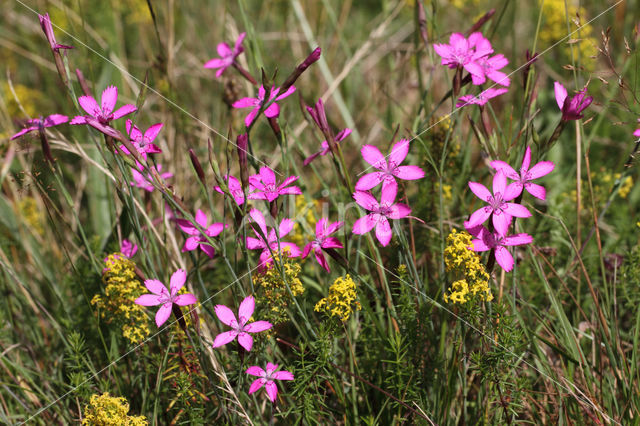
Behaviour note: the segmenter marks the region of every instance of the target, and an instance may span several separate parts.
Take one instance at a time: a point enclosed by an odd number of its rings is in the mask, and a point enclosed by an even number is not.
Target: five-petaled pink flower
[[[321,144],[321,150],[311,155],[304,160],[303,165],[307,165],[313,161],[313,160],[319,156],[325,156],[330,152],[330,148],[328,143],[325,139]],[[346,128],[333,137],[336,144],[340,143],[343,140],[352,133],[352,129]]]
[[[282,220],[278,228],[278,236],[274,228],[268,229],[264,216],[258,209],[252,209],[249,214],[253,222],[258,225],[260,232],[254,228],[253,229],[257,238],[249,237],[246,238],[247,248],[251,250],[258,249],[262,250],[260,257],[260,266],[267,266],[271,258],[271,252],[277,253],[280,252],[286,253],[287,257],[298,257],[301,253],[300,249],[293,243],[279,240],[287,235],[293,229],[294,223],[291,219],[286,218]]]
[[[163,126],[163,123],[157,123],[149,127],[143,134],[137,126],[133,125],[132,121],[128,119],[126,122],[126,129],[133,145],[138,151],[141,154],[142,158],[146,160],[148,153],[162,153],[161,149],[155,144],[153,142],[159,133]],[[123,144],[119,147],[126,155],[130,154],[127,148]]]
[[[522,188],[512,184],[507,186],[507,180],[506,176],[502,170],[498,170],[493,179],[493,194],[482,184],[475,182],[468,182],[469,187],[474,194],[489,205],[481,208],[472,213],[469,220],[463,224],[467,230],[474,228],[482,224],[491,216],[493,225],[495,229],[505,229],[510,221],[512,216],[523,218],[532,216],[527,208],[519,204],[507,202],[516,198],[521,193]]]
[[[249,177],[250,190],[255,191],[248,195],[248,199],[261,199],[271,202],[278,198],[281,195],[288,195],[286,194],[299,195],[303,193],[300,188],[296,186],[289,186],[298,179],[298,176],[291,176],[286,178],[282,183],[278,185],[276,180],[276,176],[273,170],[268,167],[262,166],[259,173]]]
[[[238,319],[234,314],[226,305],[215,305],[215,312],[220,321],[226,325],[232,328],[232,330],[218,334],[213,343],[213,347],[216,348],[225,345],[238,338],[238,343],[247,351],[251,350],[253,343],[253,339],[249,333],[255,333],[264,331],[272,328],[273,326],[269,321],[257,321],[250,323],[248,322],[253,314],[255,306],[255,301],[253,296],[247,296],[241,303],[238,309]]]
[[[73,46],[58,44],[55,37],[53,30],[52,24],[48,12],[44,15],[38,15],[41,27],[49,43],[52,50],[59,52],[59,49],[73,49]]]
[[[330,272],[330,269],[322,249],[331,248],[343,248],[343,246],[337,238],[329,236],[337,231],[343,226],[343,222],[338,221],[328,224],[328,220],[325,218],[321,218],[316,224],[316,239],[306,245],[303,252],[302,257],[306,258],[313,249],[313,251],[318,262],[324,269]]]
[[[127,239],[123,239],[123,240],[120,246],[120,251],[125,257],[129,258],[133,257],[136,253],[138,249],[138,246]]]
[[[236,41],[233,49],[226,43],[222,42],[217,45],[217,51],[220,57],[221,58],[215,58],[210,60],[204,64],[204,68],[217,69],[216,78],[219,78],[227,68],[233,65],[236,59],[244,50],[242,43],[246,35],[246,32],[241,33]]]
[[[263,106],[269,103],[271,104],[264,110],[265,116],[269,118],[278,117],[280,110],[277,101],[284,99],[296,91],[296,87],[292,86],[283,93],[277,95],[279,88],[273,86],[270,92],[268,101],[265,100],[266,92],[263,86],[260,86],[257,98],[248,98],[250,97],[241,98],[232,105],[235,108],[244,108],[253,107],[252,111],[246,116],[245,121],[246,126],[250,127]]]
[[[146,287],[152,294],[144,294],[136,299],[135,303],[142,306],[153,306],[162,305],[156,314],[155,319],[157,326],[160,327],[171,315],[173,304],[180,306],[195,304],[197,300],[193,294],[189,293],[178,295],[178,293],[185,283],[186,279],[186,271],[179,269],[171,275],[170,284],[170,290],[168,291],[165,285],[157,279],[149,279],[144,282]]]
[[[454,33],[450,35],[449,44],[433,44],[434,49],[441,58],[441,64],[447,66],[452,69],[462,67],[477,79],[484,81],[484,68],[477,63],[477,59],[487,56],[493,52],[490,42],[479,33],[472,33],[468,39],[459,33]]]
[[[568,96],[566,88],[560,82],[554,82],[554,88],[555,96],[557,104],[562,113],[562,121],[577,120],[583,118],[582,112],[592,103],[594,97],[586,96],[586,87],[584,88],[571,98]]]
[[[515,181],[510,185],[519,188],[518,197],[523,189],[535,197],[545,201],[546,195],[545,187],[529,182],[535,179],[545,176],[554,170],[554,163],[549,161],[542,161],[530,168],[531,156],[531,149],[527,146],[523,159],[519,173],[515,171],[512,167],[505,162],[499,160],[493,161],[489,164],[497,171],[500,170],[510,179]]]
[[[154,180],[150,172],[144,174],[144,169],[143,164],[137,163],[137,169],[131,167],[132,176],[134,181],[130,183],[132,185],[145,190],[149,192],[153,192],[155,188],[154,183],[153,185]],[[151,169],[155,169],[162,180],[167,179],[173,177],[173,174],[170,172],[161,173],[162,167],[159,163],[157,166],[150,166]]]
[[[183,232],[187,233],[189,236],[186,240],[182,250],[183,252],[195,250],[199,247],[206,255],[213,259],[216,250],[210,245],[206,237],[217,237],[228,225],[221,223],[214,223],[209,226],[207,215],[202,210],[198,209],[195,216],[195,221],[204,231],[204,235],[191,221],[184,219],[176,219],[176,222]]]
[[[529,234],[521,233],[508,236],[506,235],[510,221],[505,223],[500,223],[500,228],[496,228],[495,232],[491,232],[482,225],[470,230],[470,233],[476,237],[472,242],[472,249],[477,252],[494,250],[496,262],[507,272],[512,271],[514,260],[506,246],[526,245],[531,243],[534,239]]]
[[[460,97],[455,107],[460,108],[469,105],[478,105],[482,106],[486,104],[489,100],[493,98],[501,95],[509,91],[505,88],[488,88],[476,96],[470,94]]]
[[[369,190],[382,182],[383,188],[392,186],[395,188],[394,193],[394,199],[397,188],[397,183],[395,179],[412,180],[420,179],[424,177],[424,172],[420,167],[412,165],[400,166],[408,154],[410,141],[406,139],[402,139],[394,144],[388,157],[388,162],[386,157],[381,154],[377,147],[370,145],[364,145],[361,150],[362,155],[364,160],[374,168],[380,170],[362,176],[356,184],[355,189],[359,191]]]
[[[265,370],[258,366],[249,367],[246,372],[247,374],[259,377],[258,379],[254,380],[249,389],[249,394],[252,394],[264,386],[271,402],[274,403],[277,397],[277,386],[274,380],[294,380],[294,376],[291,372],[284,370],[277,371],[279,365],[268,362]]]
[[[26,127],[15,134],[9,140],[13,140],[29,132],[38,130],[40,126],[45,127],[50,127],[54,126],[68,122],[68,117],[63,115],[57,114],[52,114],[43,119],[42,118],[36,119],[30,119],[26,121]]]
[[[105,125],[112,121],[134,112],[138,109],[133,104],[127,104],[114,111],[118,95],[118,89],[114,86],[108,86],[102,93],[100,106],[92,96],[80,96],[77,101],[83,109],[87,112],[88,116],[95,118],[101,123]],[[74,125],[83,124],[87,124],[87,116],[76,116],[71,120],[70,124]]]
[[[245,200],[244,192],[241,184],[238,179],[231,175],[226,176],[228,188],[230,193],[238,205],[242,205]],[[220,193],[224,193],[220,187],[215,185],[214,190]]]
[[[508,87],[510,84],[510,78],[504,73],[499,70],[505,67],[509,62],[505,56],[501,54],[498,54],[491,57],[484,57],[477,59],[476,63],[483,69],[483,76],[472,74],[472,81],[474,85],[479,85],[484,84],[487,78],[503,86]]]
[[[357,204],[372,212],[358,219],[353,225],[352,232],[356,234],[363,234],[368,232],[375,227],[375,235],[379,242],[384,246],[388,245],[392,237],[392,232],[389,219],[399,219],[408,216],[411,211],[410,207],[404,204],[394,203],[397,193],[397,185],[383,186],[381,193],[381,199],[379,203],[370,193],[361,191],[356,191],[353,196]]]

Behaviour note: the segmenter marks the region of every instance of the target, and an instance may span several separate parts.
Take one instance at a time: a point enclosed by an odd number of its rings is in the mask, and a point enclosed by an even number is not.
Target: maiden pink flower
[[[520,173],[516,172],[512,167],[505,162],[497,160],[490,163],[491,167],[497,171],[500,170],[510,179],[515,181],[510,185],[519,188],[518,197],[523,189],[535,197],[545,201],[546,195],[545,187],[529,182],[535,179],[545,176],[554,170],[554,163],[549,161],[542,161],[530,168],[531,156],[531,149],[527,146],[520,170]]]
[[[523,218],[531,216],[531,213],[523,205],[507,202],[514,199],[521,193],[522,189],[515,185],[511,185],[507,186],[507,180],[503,170],[498,170],[493,179],[493,194],[483,185],[476,182],[468,182],[469,187],[474,194],[489,205],[481,208],[472,213],[469,220],[463,224],[467,230],[474,228],[482,224],[491,216],[493,224],[495,229],[506,229],[510,221],[512,216]]]
[[[496,83],[506,87],[510,86],[510,80],[508,76],[499,70],[505,67],[509,63],[508,59],[501,54],[497,54],[492,57],[486,57],[480,58],[475,62],[483,69],[483,73],[482,77],[472,74],[472,81],[474,85],[481,85],[486,81],[485,76]]]
[[[258,249],[262,250],[260,257],[260,265],[265,266],[271,261],[271,253],[285,252],[288,257],[298,257],[301,253],[300,249],[293,243],[279,240],[291,232],[295,223],[290,219],[285,218],[281,222],[278,228],[278,236],[274,228],[269,230],[263,215],[258,209],[252,209],[249,214],[253,222],[258,225],[262,235],[254,228],[254,232],[257,238],[249,237],[246,238],[247,248],[251,250]]]
[[[214,223],[209,226],[207,215],[202,210],[198,209],[195,216],[196,223],[204,230],[204,234],[191,222],[185,219],[176,219],[176,222],[182,231],[190,235],[185,242],[182,252],[191,251],[200,247],[201,250],[211,258],[213,258],[215,254],[215,250],[208,242],[206,236],[211,237],[217,237],[228,225],[221,223]]]
[[[133,125],[132,121],[128,119],[126,122],[126,129],[133,145],[138,151],[141,154],[142,158],[146,160],[148,153],[162,153],[161,149],[155,144],[153,142],[159,133],[163,126],[163,123],[157,123],[149,127],[143,134],[137,126]],[[123,144],[119,147],[126,155],[130,154],[127,148]]]
[[[278,117],[280,110],[277,101],[284,99],[296,91],[296,87],[292,86],[283,93],[276,95],[279,89],[279,88],[273,86],[270,92],[268,101],[265,101],[266,92],[264,86],[260,86],[257,98],[253,98],[245,97],[235,102],[232,106],[235,108],[244,108],[253,107],[252,111],[246,116],[245,121],[246,126],[250,127],[253,122],[264,105],[273,101],[264,111],[265,116],[269,118]]]
[[[222,42],[217,45],[217,51],[220,57],[212,59],[204,64],[204,68],[217,69],[216,78],[219,78],[227,68],[233,65],[236,59],[244,50],[242,43],[246,35],[246,32],[241,33],[236,41],[233,49],[226,43]]]
[[[59,52],[59,49],[72,49],[75,47],[66,45],[58,44],[55,37],[53,30],[52,24],[48,12],[44,15],[38,15],[41,27],[49,43],[52,50]]]
[[[186,279],[186,272],[180,268],[171,276],[170,283],[170,291],[168,291],[165,285],[157,279],[146,280],[144,283],[147,288],[152,294],[144,294],[136,299],[135,303],[142,306],[154,306],[161,305],[155,317],[156,324],[159,328],[171,315],[173,305],[184,306],[195,304],[197,300],[193,294],[189,293],[178,295],[179,290],[184,286]]]
[[[484,78],[484,72],[482,67],[478,65],[475,61],[477,54],[472,43],[463,35],[459,33],[454,33],[450,35],[449,44],[433,44],[434,49],[441,58],[441,64],[447,66],[452,69],[462,67],[472,75],[475,75],[480,78]],[[482,43],[483,52],[486,48],[484,42],[479,39],[477,35],[472,35],[474,43]]]
[[[245,200],[244,192],[241,184],[238,179],[231,175],[226,175],[227,184],[230,193],[238,205],[242,205]],[[214,190],[220,193],[224,193],[219,186],[215,186]]]
[[[321,150],[311,155],[304,160],[303,165],[307,165],[313,161],[313,160],[319,156],[325,156],[330,152],[330,148],[328,143],[325,139],[321,144]],[[334,140],[337,145],[339,143],[352,133],[352,129],[346,128],[340,132],[335,136]]]
[[[364,160],[374,168],[378,169],[379,171],[366,174],[360,178],[355,187],[356,190],[361,191],[369,190],[382,182],[383,188],[392,186],[395,188],[394,193],[394,199],[397,188],[397,183],[395,179],[412,180],[420,179],[424,177],[424,172],[420,167],[412,165],[404,166],[399,166],[408,154],[410,141],[406,139],[402,139],[394,144],[388,157],[388,162],[386,157],[381,154],[377,147],[370,145],[364,145],[361,150],[362,155]]]
[[[257,321],[248,323],[254,311],[255,305],[255,299],[251,296],[247,296],[241,303],[238,309],[238,319],[229,308],[223,305],[215,305],[215,312],[219,320],[226,325],[232,327],[231,331],[224,332],[217,335],[213,343],[213,349],[225,345],[238,338],[238,342],[247,352],[251,350],[253,343],[253,339],[249,333],[256,333],[270,329],[274,326],[268,321]]]
[[[294,376],[291,372],[284,370],[278,371],[278,365],[268,362],[265,370],[258,366],[249,367],[246,371],[247,374],[259,377],[258,379],[254,380],[249,389],[249,394],[252,394],[264,386],[268,396],[272,403],[275,403],[277,396],[277,386],[274,380],[294,380]]]
[[[316,239],[306,245],[302,254],[302,258],[306,258],[313,249],[313,251],[318,262],[327,272],[331,272],[328,263],[322,250],[326,248],[343,248],[343,246],[337,238],[329,236],[337,231],[343,226],[343,222],[337,221],[328,225],[328,220],[325,218],[321,218],[316,224]]]
[[[273,170],[263,165],[260,169],[260,173],[249,177],[250,191],[256,191],[248,195],[248,199],[261,199],[271,202],[278,198],[281,195],[288,195],[286,194],[299,195],[303,193],[300,188],[296,186],[288,186],[298,179],[298,176],[291,176],[285,179],[282,183],[278,185],[276,180],[276,176]]]
[[[69,118],[66,116],[58,114],[52,114],[43,119],[42,118],[36,119],[30,119],[26,121],[26,127],[15,134],[9,140],[13,140],[29,132],[39,130],[40,126],[45,127],[50,127],[65,123],[69,121]]]
[[[532,236],[525,233],[521,233],[508,236],[506,234],[509,224],[507,221],[506,228],[503,223],[500,229],[496,228],[496,232],[490,232],[482,225],[475,229],[473,233],[477,238],[472,241],[472,249],[477,252],[494,250],[496,262],[507,272],[512,271],[514,260],[511,254],[507,248],[509,246],[523,245],[530,244],[533,240]]]
[[[137,187],[141,188],[149,192],[153,192],[155,188],[154,183],[153,185],[154,180],[150,172],[144,175],[144,168],[139,162],[137,165],[137,170],[131,167],[132,176],[134,181],[130,184]],[[150,166],[150,168],[155,169],[163,180],[173,177],[173,174],[169,172],[161,173],[162,167],[159,163],[157,166]]]
[[[352,231],[355,234],[363,234],[368,232],[375,227],[375,231],[376,237],[382,246],[387,246],[392,238],[392,232],[389,219],[399,219],[408,216],[411,211],[410,207],[404,204],[394,203],[397,193],[397,185],[383,186],[381,193],[381,199],[379,203],[370,193],[361,191],[356,191],[353,196],[357,204],[367,210],[372,212],[360,218],[354,223]]]
[[[123,239],[123,240],[120,247],[120,251],[125,257],[129,258],[133,257],[136,253],[138,249],[138,246],[127,239]]]
[[[103,125],[109,124],[112,120],[116,120],[137,110],[135,106],[131,104],[127,104],[114,111],[118,96],[118,92],[116,86],[108,86],[102,93],[100,106],[92,96],[80,96],[77,101],[83,109],[87,112],[88,116],[77,116],[72,119],[70,123],[71,125],[87,124],[87,118],[92,117],[96,119]]]
[[[582,112],[592,103],[594,97],[586,96],[586,87],[569,99],[566,88],[560,82],[554,82],[554,91],[557,104],[562,113],[562,120],[564,121],[577,120],[583,118]]]
[[[482,106],[486,104],[489,100],[493,98],[501,95],[508,92],[508,89],[504,88],[494,89],[496,88],[488,88],[476,96],[472,95],[466,95],[459,98],[457,104],[456,102],[456,107],[459,108],[469,105],[473,105],[473,104]]]

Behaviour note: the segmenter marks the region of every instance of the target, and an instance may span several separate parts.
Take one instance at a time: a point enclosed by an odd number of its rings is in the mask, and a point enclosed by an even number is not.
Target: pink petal
[[[137,110],[136,106],[131,104],[127,104],[123,106],[122,106],[116,110],[113,114],[113,120],[115,120],[134,112]]]
[[[250,127],[253,122],[257,116],[260,110],[259,107],[255,107],[245,118],[245,123],[246,127]]]
[[[532,236],[528,234],[524,233],[519,233],[521,234],[516,234],[509,236],[504,237],[502,240],[502,245],[508,246],[523,245],[530,244],[533,240]]]
[[[192,305],[193,304],[197,303],[197,299],[194,295],[190,293],[186,293],[178,296],[174,299],[174,303],[180,306]]]
[[[163,127],[163,123],[156,123],[148,128],[145,132],[144,135],[144,139],[149,143],[155,140],[155,139]]]
[[[238,334],[238,342],[247,352],[251,351],[251,350],[253,343],[253,339],[248,333],[242,332]]]
[[[554,82],[554,86],[555,98],[558,106],[561,111],[562,111],[565,100],[567,97],[567,91],[565,87],[560,83],[558,82]]]
[[[31,131],[38,130],[38,127],[27,127],[18,132],[11,137],[10,140],[12,140],[16,139],[25,134]]]
[[[100,108],[94,98],[90,96],[81,96],[77,99],[79,104],[90,116],[96,117],[101,113]]]
[[[394,176],[401,179],[406,180],[415,180],[423,178],[425,175],[424,171],[420,167],[413,165],[408,165],[406,166],[401,166],[397,168],[394,172]]]
[[[387,216],[388,218],[395,219],[400,219],[405,217],[411,213],[411,208],[408,206],[404,204],[399,203],[392,206],[390,212]]]
[[[245,373],[251,375],[259,377],[263,377],[266,376],[266,373],[261,367],[257,366],[252,366],[247,369]]]
[[[289,242],[280,242],[280,246],[282,250],[283,249],[287,248],[289,253],[288,256],[290,258],[298,257],[301,255],[301,251],[297,245],[293,243]],[[277,250],[277,246],[275,244],[273,249],[272,247],[272,250]]]
[[[199,237],[193,237],[193,236],[186,239],[182,252],[191,251],[197,249],[200,244],[201,241],[200,241]]]
[[[201,250],[210,258],[213,258],[215,255],[215,251],[214,247],[213,247],[207,243],[201,243],[200,246]]]
[[[261,212],[255,208],[251,210],[249,214],[253,221],[257,224],[264,235],[266,238],[267,232],[268,234],[265,219]]]
[[[495,160],[490,163],[490,165],[493,169],[497,171],[501,171],[510,179],[515,180],[519,179],[519,175],[510,165],[503,161]]]
[[[260,378],[253,381],[249,389],[248,393],[251,394],[255,392],[261,388],[267,380],[263,378]],[[250,367],[250,369],[253,368],[259,368],[257,367]]]
[[[208,225],[207,226],[208,219],[206,214],[202,210],[198,209],[195,216],[195,220],[197,224],[201,227],[206,229]]]
[[[468,185],[471,190],[477,197],[486,202],[487,202],[493,197],[490,191],[483,185],[479,183],[475,182],[468,182]]]
[[[281,238],[287,235],[293,228],[295,224],[291,219],[283,219],[280,224],[278,230],[280,238]]]
[[[282,188],[284,189],[279,189],[278,192],[281,195],[300,195],[302,194],[302,190],[297,186],[290,186],[292,187]]]
[[[495,230],[498,234],[503,236],[506,235],[509,225],[511,222],[511,216],[503,211],[504,212],[498,213],[494,212],[492,218],[492,222]]]
[[[527,208],[519,204],[511,203],[506,203],[506,207],[502,210],[509,215],[521,218],[531,217],[531,214]]]
[[[181,230],[189,235],[199,235],[200,233],[194,225],[189,221],[185,219],[175,219],[176,223],[177,223]]]
[[[153,293],[157,295],[161,295],[164,292],[166,292],[166,288],[163,283],[156,279],[148,279],[150,280],[145,280],[144,283],[147,289]]]
[[[365,191],[373,188],[382,182],[385,175],[383,172],[374,172],[363,175],[356,184],[355,189],[359,191]]]
[[[397,185],[394,179],[392,184],[386,185],[383,184],[381,192],[381,197],[380,204],[385,204],[389,205],[394,202],[397,194]]]
[[[234,108],[242,108],[255,107],[257,104],[257,100],[258,99],[254,98],[245,97],[238,100],[232,104],[233,109]]]
[[[498,264],[507,272],[511,271],[513,267],[514,261],[512,256],[506,248],[500,246],[495,249],[495,257]]]
[[[184,269],[179,269],[173,273],[170,279],[170,284],[171,296],[175,296],[182,287],[183,287],[186,280],[186,273]]]
[[[237,322],[235,315],[229,308],[224,305],[217,304],[214,308],[216,315],[221,322],[228,326],[234,326]]]
[[[320,239],[324,238],[328,220],[325,218],[321,218],[316,224],[315,228],[316,238]],[[330,234],[326,231],[326,235]]]
[[[135,303],[142,306],[155,306],[160,304],[161,302],[159,300],[160,296],[156,295],[148,294],[144,294],[137,298],[134,303]]]
[[[223,223],[214,223],[205,230],[205,234],[210,237],[214,237],[219,235],[219,234],[228,226]]]
[[[114,86],[109,86],[102,92],[101,101],[102,112],[106,116],[110,115],[113,111],[117,102],[118,92],[117,88]]]
[[[170,303],[166,303],[161,306],[157,312],[155,317],[155,321],[158,327],[159,327],[166,322],[166,320],[170,317],[172,310],[172,304]]]
[[[388,161],[393,164],[398,165],[403,162],[406,157],[408,153],[410,143],[408,139],[402,139],[395,144],[394,144],[388,157]]]
[[[530,163],[531,161],[531,150],[529,146],[526,147],[526,148],[521,167],[522,170],[529,170]]]
[[[507,179],[505,175],[502,171],[497,171],[493,178],[493,194],[497,194],[498,193],[504,194],[507,184]]]
[[[68,122],[69,118],[66,116],[58,114],[53,114],[51,115],[50,115],[44,119],[44,125],[45,127],[49,127],[61,124]]]
[[[241,325],[245,325],[253,314],[255,307],[255,300],[251,295],[244,298],[239,307],[238,312],[238,319]]]
[[[74,125],[87,124],[87,121],[85,116],[76,116],[70,121],[69,125]]]
[[[256,321],[254,322],[246,325],[244,329],[246,330],[244,331],[251,333],[255,333],[265,331],[272,328],[273,326],[270,322],[266,321]]]
[[[555,166],[553,162],[547,161],[543,161],[538,163],[530,169],[528,174],[530,177],[530,179],[536,179],[546,175],[553,171]]]
[[[330,267],[329,269],[328,263],[324,254],[321,250],[317,250],[316,249],[315,254],[316,259],[321,266],[330,273]]]
[[[490,250],[491,248],[481,239],[474,239],[472,242],[472,247],[473,251],[477,252],[481,252]]]
[[[215,58],[208,61],[204,64],[204,68],[213,69],[224,67],[227,63],[223,60],[218,58]]]
[[[322,242],[321,247],[324,248],[343,248],[342,244],[337,238],[333,237],[328,237]]]
[[[344,223],[340,221],[336,221],[329,225],[325,235],[329,235],[334,233],[342,227]]]
[[[217,45],[217,51],[219,55],[219,56],[223,58],[227,56],[231,56],[233,53],[231,49],[227,43],[222,42]]]
[[[378,222],[376,218],[374,218],[374,214],[369,214],[356,220],[354,224],[352,229],[352,233],[357,234],[364,234],[370,231]]]
[[[387,246],[392,238],[392,231],[389,222],[386,217],[381,217],[376,226],[375,234],[382,246]]]
[[[291,86],[285,92],[280,94],[276,99],[278,101],[283,99],[289,96],[295,92],[296,90],[295,86]]]
[[[268,106],[264,111],[265,116],[269,118],[271,118],[279,116],[280,110],[280,106],[276,103],[274,103]]]
[[[231,331],[224,332],[217,335],[213,342],[212,347],[215,348],[225,345],[230,342],[234,340],[238,334],[235,330],[231,330]]]
[[[268,167],[264,166],[260,168],[260,177],[262,181],[263,184],[268,185],[275,185],[276,181],[276,176],[274,171]]]
[[[541,200],[545,200],[546,198],[546,191],[544,187],[543,186],[531,183],[526,183],[524,187],[526,191],[530,193],[533,196]]]
[[[472,213],[468,221],[464,223],[465,228],[469,229],[484,223],[487,219],[491,215],[492,211],[489,207],[484,207],[479,209]]]
[[[267,392],[269,399],[273,402],[275,402],[277,398],[277,387],[274,381],[267,381],[266,385],[265,383],[265,388]]]
[[[379,203],[370,193],[361,191],[356,191],[353,193],[353,197],[357,204],[367,210],[374,210],[379,207]]]
[[[364,145],[361,149],[361,153],[364,160],[369,164],[375,168],[382,169],[386,167],[386,161],[384,156],[380,152],[377,147],[370,145]]]
[[[522,183],[518,181],[519,182],[514,182],[508,185],[502,197],[503,201],[508,201],[512,200],[516,198],[522,193],[523,187]]]
[[[246,242],[247,247],[249,250],[262,249],[265,247],[263,241],[252,237],[247,237]]]
[[[284,370],[280,371],[279,371],[272,373],[271,377],[278,380],[294,380],[294,376],[291,372]]]
[[[304,247],[303,252],[301,257],[304,259],[305,258],[309,255],[310,252],[313,247],[313,243],[309,243]]]

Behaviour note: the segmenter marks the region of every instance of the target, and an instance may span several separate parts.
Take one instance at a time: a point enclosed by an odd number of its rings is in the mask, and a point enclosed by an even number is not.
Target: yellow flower
[[[337,278],[331,286],[329,290],[329,295],[321,300],[315,305],[314,309],[317,313],[323,311],[327,314],[333,317],[338,316],[342,322],[346,321],[354,310],[360,310],[361,306],[357,299],[356,286],[354,282],[348,274],[347,276]]]
[[[444,300],[449,303],[457,303],[464,304],[473,297],[478,296],[479,300],[490,301],[494,299],[489,286],[489,276],[480,260],[478,254],[471,250],[472,244],[472,236],[465,231],[459,232],[453,229],[447,238],[447,245],[444,252],[446,270],[452,275],[455,279],[448,291],[444,296]]]
[[[131,416],[127,414],[129,410],[129,405],[126,399],[122,397],[111,397],[108,392],[101,395],[96,394],[92,395],[89,404],[84,407],[84,417],[82,421],[82,425],[99,426],[138,426],[149,425],[145,416]]]

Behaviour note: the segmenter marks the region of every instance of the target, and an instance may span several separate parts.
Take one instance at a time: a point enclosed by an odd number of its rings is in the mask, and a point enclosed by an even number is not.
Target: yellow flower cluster
[[[621,198],[626,199],[630,192],[633,187],[633,180],[631,176],[627,176],[622,182],[618,192],[618,194]],[[620,178],[620,173],[616,174],[616,179]]]
[[[356,285],[350,276],[346,275],[345,277],[338,277],[330,287],[328,296],[322,299],[315,305],[314,310],[318,312],[324,311],[327,315],[339,317],[341,321],[346,322],[354,310],[360,310],[361,306],[357,299]]]
[[[120,325],[124,337],[134,344],[141,342],[150,334],[147,317],[142,307],[134,303],[135,299],[146,292],[144,287],[140,283],[135,274],[135,263],[120,253],[112,253],[105,260],[106,267],[103,271],[103,281],[106,286],[104,295],[95,295],[91,302],[99,309],[101,317],[108,323],[116,323]]]
[[[488,301],[494,300],[489,285],[489,275],[480,261],[480,257],[468,247],[472,247],[472,236],[465,231],[459,232],[453,229],[447,238],[447,245],[444,252],[446,269],[455,279],[448,291],[444,296],[444,300],[449,303],[458,303],[463,304],[476,296],[481,300]]]
[[[314,200],[313,202],[307,203],[304,197],[295,197],[295,206],[296,216],[303,219],[310,229],[314,231],[317,221],[314,212],[318,206],[318,201]],[[299,246],[303,246],[305,243],[305,232],[303,228],[300,224],[301,220],[297,218],[293,230],[288,237],[290,241]]]
[[[7,103],[7,109],[10,117],[15,118],[26,118],[25,113],[30,118],[38,117],[37,102],[42,96],[42,94],[36,90],[20,84],[13,84],[13,92],[8,82],[3,82],[2,89],[3,97]],[[24,108],[24,114],[20,107]]]
[[[274,253],[273,262],[270,262],[266,268],[253,275],[253,281],[257,294],[257,303],[267,307],[264,318],[274,324],[282,323],[287,320],[286,313],[286,307],[292,302],[292,298],[301,294],[305,291],[301,281],[298,277],[301,269],[300,265],[287,256],[281,256]],[[282,269],[278,268],[280,264]]]
[[[82,421],[82,425],[99,426],[141,426],[149,424],[145,416],[131,416],[127,414],[129,410],[129,405],[126,399],[122,397],[111,397],[108,392],[101,395],[95,394],[91,396],[89,404],[85,406],[84,413],[84,417]]]
[[[16,206],[20,216],[33,232],[41,236],[44,235],[44,229],[43,224],[44,220],[42,210],[38,208],[35,198],[28,196],[19,200]]]
[[[573,33],[578,27],[576,23],[579,16],[581,25],[588,21],[585,9],[576,5],[577,1],[571,0],[566,0],[567,9],[565,9],[565,0],[540,0],[542,7],[542,12],[544,19],[544,26],[541,30],[539,35],[543,48],[550,46],[559,41],[564,39],[569,33]],[[598,42],[593,35],[593,27],[590,25],[583,25],[579,31],[571,35],[563,44],[567,45],[567,52],[570,56],[571,48],[566,42],[570,40],[579,40],[573,44],[574,48],[574,55],[583,62],[592,63],[588,59],[598,54],[597,48]],[[567,25],[568,18],[570,25]]]

